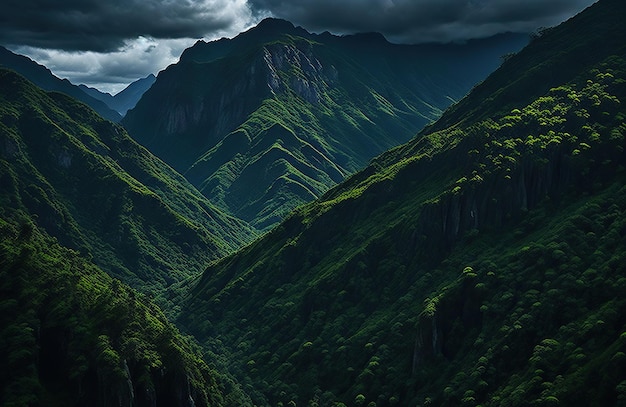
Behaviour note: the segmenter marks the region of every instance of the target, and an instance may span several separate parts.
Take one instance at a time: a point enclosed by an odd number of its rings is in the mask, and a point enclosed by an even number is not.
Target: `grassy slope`
[[[509,70],[548,48],[570,62],[582,53],[596,56],[560,73],[542,64],[526,77],[526,86],[538,91],[512,95],[509,106],[506,90],[478,111],[469,110],[467,121],[457,108],[421,137],[384,155],[314,203],[301,208],[266,237],[209,268],[195,287],[182,321],[213,349],[228,348],[241,377],[248,377],[259,399],[275,403],[298,402],[392,405],[545,405],[609,405],[624,401],[626,304],[619,294],[624,288],[624,201],[625,61],[624,36],[624,5],[603,0],[580,17],[548,33],[502,67],[517,78],[526,74]],[[483,89],[497,88],[500,71],[484,82]],[[547,70],[554,77],[549,89],[542,82]],[[562,42],[593,47],[559,49]],[[611,45],[597,51],[595,41]],[[580,20],[592,26],[581,29]],[[611,27],[610,35],[600,27]]]
[[[462,96],[473,83],[495,67],[496,56],[516,46],[516,40],[497,39],[476,46],[418,47],[391,45],[381,38],[359,37],[340,38],[329,35],[312,35],[283,21],[266,22],[256,28],[233,39],[198,44],[184,53],[179,64],[168,68],[138,106],[125,117],[124,123],[135,138],[180,171],[207,196],[227,211],[249,222],[261,230],[268,230],[294,208],[319,196],[347,175],[365,166],[372,157],[406,140],[419,129],[439,116],[443,108]],[[455,69],[461,59],[466,69],[462,73]],[[276,154],[276,143],[285,154]],[[289,140],[280,138],[287,133]]]
[[[173,282],[180,281],[200,271],[208,261],[218,258],[246,243],[255,235],[245,223],[225,215],[215,208],[181,176],[132,140],[121,127],[102,119],[84,105],[61,94],[43,92],[12,71],[1,70],[0,75],[1,86],[0,101],[0,175],[2,179],[2,206],[22,210],[35,218],[38,225],[65,245],[79,251],[114,276],[146,292],[157,293]]]

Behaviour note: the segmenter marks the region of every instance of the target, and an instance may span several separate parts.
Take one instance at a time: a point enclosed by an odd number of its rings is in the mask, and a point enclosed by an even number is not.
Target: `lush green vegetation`
[[[165,70],[135,109],[129,112],[123,122],[132,136],[183,174],[208,197],[225,211],[247,221],[260,230],[269,230],[297,206],[316,198],[350,174],[364,167],[372,157],[407,140],[426,124],[439,117],[443,108],[462,97],[473,84],[495,68],[501,54],[522,46],[520,38],[507,37],[458,46],[401,46],[389,44],[381,37],[337,37],[330,35],[313,35],[284,21],[267,19],[253,29],[234,38],[207,43],[200,42],[185,52],[179,63]]]
[[[164,291],[171,284],[197,274],[207,262],[235,249],[253,236],[248,226],[219,212],[181,176],[131,140],[121,127],[106,121],[84,105],[62,94],[46,93],[12,71],[0,70],[0,307],[3,311],[0,320],[0,405],[85,406],[188,406],[192,399],[196,406],[246,406],[250,402],[234,381],[206,364],[208,360],[191,338],[182,336],[150,297],[155,297],[173,313],[176,290]],[[121,282],[119,278],[141,289],[141,293]]]
[[[257,403],[272,405],[358,405],[379,406],[406,405],[619,405],[626,402],[626,301],[623,296],[626,280],[622,265],[626,259],[625,222],[626,48],[624,26],[613,23],[626,17],[624,4],[602,0],[580,16],[546,33],[503,67],[510,77],[523,77],[531,91],[520,94],[505,88],[493,99],[480,102],[485,113],[457,107],[414,140],[383,155],[312,204],[300,208],[261,240],[214,264],[191,286],[192,294],[180,320],[210,351],[228,356],[227,361]],[[571,63],[562,73],[548,63],[526,73],[524,61],[548,50]],[[485,89],[497,88],[501,75],[499,71],[481,85]],[[594,31],[579,25],[591,18],[596,26],[612,28]],[[578,44],[582,47],[557,47],[563,42]],[[551,75],[550,86],[544,85],[544,76]],[[595,52],[597,43],[609,44]]]
[[[39,405],[44,406],[117,406],[121,405],[150,406],[187,406],[191,397],[197,406],[246,405],[247,399],[231,380],[208,367],[200,351],[191,339],[183,337],[152,301],[107,274],[75,251],[61,246],[58,240],[41,231],[29,214],[3,206],[0,216],[0,360],[3,367],[0,377],[0,404],[7,406]]]
[[[255,237],[252,227],[219,211],[180,175],[136,143],[120,128],[64,94],[43,92],[12,71],[0,70],[0,309],[0,405],[177,406],[192,405],[359,406],[467,406],[617,405],[626,404],[626,228],[626,31],[626,5],[614,0],[602,0],[575,19],[542,34],[433,125],[408,143],[385,153],[314,202],[298,208],[266,236],[223,258]],[[395,133],[410,129],[409,117],[423,111],[411,103],[421,98],[395,92],[390,77],[398,59],[369,59],[371,49],[388,47],[382,38],[370,35],[339,39],[328,35],[311,36],[299,29],[284,37],[285,21],[252,30],[264,41],[240,47],[246,36],[191,48],[178,66],[164,72],[161,92],[171,91],[186,103],[172,114],[190,137],[175,148],[202,147],[203,156],[188,159],[189,174],[224,207],[252,218],[259,229],[273,224],[286,209],[320,194],[385,143],[373,117],[388,117]],[[233,124],[209,146],[188,120],[225,111],[244,94],[251,95],[213,128]],[[226,104],[218,110],[194,111],[210,89]],[[270,68],[274,95],[250,92],[254,81],[269,84],[263,66]],[[377,146],[349,136],[355,131],[375,135]],[[173,316],[190,336],[182,335],[164,316]],[[171,82],[180,72],[202,80]],[[353,73],[330,87],[335,73]],[[251,200],[236,199],[236,193],[255,197]],[[232,87],[243,75],[251,81]]]
[[[158,295],[171,284],[197,274],[208,262],[235,250],[255,236],[251,228],[241,221],[228,216],[216,209],[180,175],[132,140],[120,126],[104,120],[84,105],[62,94],[45,93],[11,71],[0,70],[0,177],[2,181],[0,199],[3,207],[19,209],[33,217],[35,223],[66,246],[78,251],[112,275],[145,292]]]

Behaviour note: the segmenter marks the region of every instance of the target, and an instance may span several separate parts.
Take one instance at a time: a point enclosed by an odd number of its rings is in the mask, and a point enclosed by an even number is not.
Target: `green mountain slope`
[[[2,207],[23,211],[35,219],[36,224],[65,246],[77,250],[110,274],[143,291],[157,294],[172,283],[183,280],[201,271],[208,262],[235,250],[255,236],[251,228],[242,221],[229,217],[216,209],[180,175],[131,139],[120,126],[103,119],[85,105],[59,93],[45,93],[12,71],[0,70],[0,195]]]
[[[102,101],[84,92],[80,87],[73,84],[66,79],[60,79],[54,75],[49,69],[33,61],[29,58],[25,56],[16,54],[1,46],[0,47],[0,67],[13,70],[19,73],[38,86],[47,91],[52,91],[61,92],[79,100],[88,105],[104,118],[117,122],[121,120],[122,116]]]
[[[253,244],[211,266],[193,286],[191,296],[181,315],[181,322],[212,350],[228,350],[231,364],[243,381],[256,389],[255,398],[261,404],[376,406],[409,405],[512,405],[621,405],[626,401],[626,277],[623,266],[626,256],[625,224],[626,200],[625,146],[626,120],[626,4],[615,0],[601,0],[578,17],[545,34],[507,62],[475,90],[493,89],[491,100],[468,96],[481,107],[478,111],[464,101],[412,141],[378,157],[369,166],[312,203],[297,210],[277,228]],[[567,71],[546,62],[528,71],[526,62],[546,53],[568,61]],[[528,90],[520,95],[514,87],[500,89],[503,71],[513,80],[523,77]]]
[[[234,38],[197,44],[184,52],[179,63],[160,73],[156,82],[122,121],[132,136],[183,174],[208,197],[223,209],[263,230],[271,228],[296,206],[314,199],[355,171],[365,166],[372,157],[407,140],[426,124],[437,118],[450,103],[461,98],[476,82],[482,79],[498,65],[501,55],[521,48],[524,38],[509,35],[461,45],[400,46],[388,43],[382,36],[373,33],[339,38],[330,34],[313,35],[282,20],[267,19],[254,28]]]
[[[235,406],[250,405],[248,398],[240,392],[231,380],[208,367],[196,345],[179,333],[153,302],[111,277],[73,250],[64,247],[40,229],[29,214],[2,205],[0,216],[0,362],[3,368],[0,374],[0,404],[4,406],[131,406],[141,407],[164,406]]]

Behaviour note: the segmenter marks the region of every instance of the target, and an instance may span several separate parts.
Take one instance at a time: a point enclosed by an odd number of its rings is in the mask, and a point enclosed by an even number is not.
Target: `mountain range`
[[[79,251],[112,275],[146,292],[157,291],[198,271],[208,261],[219,258],[251,240],[255,235],[251,227],[217,209],[181,176],[130,138],[122,127],[102,118],[85,105],[61,93],[47,93],[34,87],[21,77],[2,69],[0,151],[3,161],[4,181],[1,189],[8,206],[13,206],[38,219],[40,226],[65,246]]]
[[[625,399],[626,362],[624,277],[625,145],[626,55],[625,4],[618,1],[602,0],[571,20],[546,32],[506,62],[459,103],[411,141],[375,158],[370,165],[310,204],[300,207],[275,229],[242,250],[209,266],[199,281],[188,284],[191,294],[180,314],[180,323],[210,350],[231,355],[227,362],[259,405],[449,405],[622,405]]]
[[[117,94],[112,95],[84,85],[78,85],[81,90],[94,98],[103,102],[110,108],[118,112],[122,117],[126,115],[127,111],[134,107],[142,96],[152,85],[156,81],[156,77],[152,73],[146,77],[136,80],[130,84]]]
[[[103,117],[118,123],[129,109],[133,108],[146,90],[154,83],[156,77],[152,74],[131,83],[121,91],[114,95],[83,85],[75,85],[68,80],[56,77],[49,69],[22,55],[16,54],[0,46],[0,67],[11,69],[19,73],[44,90],[61,92],[73,97],[88,105]]]
[[[0,47],[0,67],[18,72],[36,85],[45,90],[61,92],[66,94],[88,105],[103,117],[112,121],[117,122],[121,120],[122,116],[99,99],[87,94],[76,85],[72,84],[69,80],[56,77],[49,69],[37,63],[25,56],[16,54],[1,46]]]
[[[234,39],[197,44],[158,77],[120,126],[63,92],[45,91],[14,70],[0,69],[0,309],[0,404],[62,406],[376,406],[541,405],[620,406],[626,401],[626,232],[626,109],[626,5],[620,0],[600,0],[579,15],[538,35],[521,52],[506,56],[498,68],[440,116],[445,98],[461,98],[473,65],[451,65],[455,75],[445,72],[443,61],[474,61],[480,48],[493,57],[496,49],[481,45],[427,46],[429,59],[411,58],[411,46],[392,46],[376,33],[342,37],[309,33],[282,20],[269,20]],[[305,183],[326,176],[333,181],[313,192]],[[145,121],[147,111],[160,120]],[[399,134],[423,127],[417,134]]]
[[[449,104],[458,100],[500,63],[502,55],[519,50],[527,40],[527,36],[507,35],[460,44],[411,46],[389,44],[381,34],[364,34],[340,37],[329,34],[312,34],[283,20],[265,19],[257,26],[233,38],[209,42],[200,41],[183,53],[179,62],[163,71],[135,108],[130,110],[123,121],[131,136],[178,171],[223,210],[245,220],[261,231],[269,230],[298,205],[312,200],[368,163],[370,159],[388,149],[410,139],[420,128],[436,119]]]

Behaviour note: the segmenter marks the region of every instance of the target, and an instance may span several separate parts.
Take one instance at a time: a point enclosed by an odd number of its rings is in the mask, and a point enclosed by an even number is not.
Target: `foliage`
[[[3,312],[0,317],[0,362],[4,368],[0,377],[0,403],[4,406],[39,405],[54,406],[87,405],[101,406],[128,405],[145,406],[160,405],[183,406],[192,398],[197,406],[222,405],[244,405],[246,400],[229,379],[219,374],[205,363],[197,346],[188,338],[183,337],[151,300],[110,276],[72,250],[62,247],[57,240],[43,233],[24,212],[3,208],[0,218],[0,306]]]
[[[13,72],[0,70],[0,171],[3,207],[19,209],[30,215],[38,226],[67,246],[79,251],[114,276],[143,291],[158,295],[168,286],[194,275],[207,263],[243,245],[255,236],[253,230],[243,222],[222,213],[172,169],[134,142],[121,127],[102,119],[84,105],[61,94],[43,92]]]

